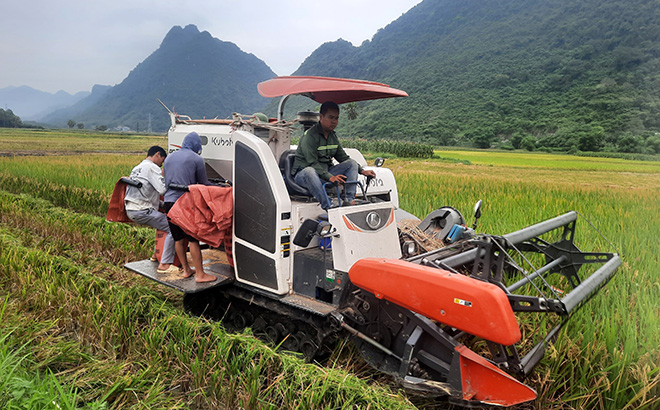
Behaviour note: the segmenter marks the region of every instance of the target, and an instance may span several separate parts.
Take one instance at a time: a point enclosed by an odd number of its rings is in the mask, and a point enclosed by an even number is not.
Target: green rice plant
[[[114,274],[87,271],[74,254],[71,259],[50,252],[49,248],[25,248],[12,232],[0,227],[0,280],[14,305],[8,322],[30,323],[21,336],[31,341],[28,347],[36,363],[52,370],[61,378],[74,384],[83,400],[103,400],[111,408],[171,408],[206,407],[297,408],[302,400],[300,384],[313,388],[323,382],[334,386],[323,394],[315,395],[308,408],[335,408],[337,402],[349,407],[370,405],[374,408],[409,408],[410,404],[399,396],[382,393],[382,387],[372,386],[344,372],[336,372],[330,377],[320,378],[318,372],[327,373],[315,365],[306,365],[298,358],[278,353],[248,335],[228,335],[218,326],[185,315],[181,310],[138,281],[128,287],[113,283]],[[20,290],[26,288],[42,290],[38,292],[25,293]],[[279,380],[279,391],[272,388],[275,380]],[[284,401],[281,390],[290,401]],[[110,273],[117,268],[105,268]]]
[[[26,345],[16,346],[13,329],[3,329],[0,339],[0,406],[4,409],[26,409],[45,410],[49,409],[58,410],[67,409],[71,410],[81,408],[77,404],[79,400],[77,390],[72,387],[65,388],[49,370],[45,375],[38,373],[30,373],[30,360],[28,355],[24,353]],[[85,403],[85,409],[106,409],[105,405],[101,400]],[[0,323],[7,305],[7,299],[5,299],[0,312]]]
[[[143,157],[139,155],[85,155],[114,170],[105,175],[83,160],[43,157],[0,158],[0,189],[26,195],[3,193],[0,199],[0,296],[10,295],[11,322],[24,324],[17,340],[26,344],[38,367],[53,369],[59,379],[75,381],[83,401],[104,397],[111,408],[157,408],[220,407],[285,408],[414,407],[397,393],[376,383],[369,384],[338,369],[303,364],[298,358],[278,353],[247,334],[227,335],[219,326],[183,315],[178,294],[157,287],[115,265],[120,261],[144,258],[152,248],[153,230],[103,222],[105,212],[93,195],[77,203],[76,189],[85,188],[106,201],[115,182]],[[390,159],[387,164],[397,176],[401,207],[421,217],[444,204],[458,208],[471,224],[471,210],[475,200],[484,199],[483,214],[477,231],[498,234],[514,231],[573,209],[581,212],[575,241],[583,250],[613,250],[609,243],[588,227],[587,219],[616,247],[625,262],[609,284],[573,316],[528,382],[540,393],[535,408],[655,409],[659,405],[660,341],[660,306],[656,303],[660,294],[657,203],[660,192],[657,163],[596,158],[581,158],[543,154],[498,153],[471,151],[441,151],[442,158],[455,158],[463,163],[451,163],[443,159]],[[541,320],[522,322],[526,335],[548,324]],[[432,407],[437,404],[415,401],[421,407]],[[81,214],[59,208],[77,209]]]
[[[622,256],[624,263],[611,282],[576,314],[562,331],[554,355],[545,358],[536,372],[548,375],[548,379],[537,379],[539,396],[538,408],[550,408],[549,403],[561,403],[576,408],[652,408],[658,404],[660,354],[657,348],[660,343],[660,308],[656,302],[660,293],[657,268],[660,222],[657,217],[656,199],[660,191],[658,173],[603,171],[604,167],[575,171],[571,165],[561,172],[551,171],[540,162],[537,167],[519,168],[443,164],[430,161],[407,161],[403,167],[399,161],[392,161],[400,192],[409,193],[401,197],[401,206],[421,217],[442,205],[453,205],[469,217],[473,203],[480,198],[485,201],[478,230],[495,234],[505,234],[571,210],[578,210],[582,216],[578,221],[576,242],[581,249],[613,251],[612,246],[588,225],[589,220],[610,241]],[[644,165],[631,164],[630,169],[644,169]]]
[[[511,167],[538,168],[569,170],[574,170],[630,172],[641,172],[656,173],[660,172],[660,163],[656,161],[633,160],[621,158],[581,157],[569,155],[542,153],[516,153],[481,150],[437,150],[436,154],[443,157],[467,160],[476,165],[490,165]]]
[[[377,153],[387,157],[394,156],[404,158],[431,158],[434,154],[433,146],[426,144],[400,140],[361,139],[342,139],[341,141],[343,148],[354,148],[360,150],[363,155]],[[299,144],[299,138],[292,138],[291,144]]]
[[[107,212],[109,200],[109,195],[101,192],[69,185],[63,185],[44,180],[33,179],[28,177],[16,176],[5,173],[0,173],[0,183],[3,189],[10,192],[20,193],[26,191],[26,186],[34,195],[60,205],[82,212],[99,215],[103,215]]]
[[[30,188],[29,181],[40,182],[48,182],[59,185],[104,192],[108,194],[112,193],[115,182],[122,176],[127,176],[135,165],[144,159],[144,155],[110,154],[101,155],[97,154],[89,154],[85,155],[57,156],[38,156],[6,157],[0,158],[0,173],[26,179],[25,188]]]
[[[155,236],[153,229],[131,224],[108,223],[104,218],[83,213],[78,213],[55,206],[45,200],[37,199],[25,194],[18,195],[0,191],[0,222],[27,229],[31,232],[49,238],[47,246],[62,255],[68,255],[76,252],[82,253],[81,258],[88,258],[92,253],[106,256],[108,260],[117,263],[135,259],[143,259],[149,256],[154,246]]]
[[[101,216],[106,214],[111,193],[117,180],[122,176],[127,176],[134,165],[138,163],[142,158],[134,155],[125,156],[119,155],[86,155],[77,156],[34,157],[36,156],[0,158],[0,187],[4,190],[16,193],[28,192],[32,195],[48,200],[59,206],[66,207],[77,211]]]
[[[349,148],[355,148],[364,153],[370,152],[375,153],[383,153],[392,154],[404,158],[429,158],[433,156],[433,148],[431,145],[406,141],[392,140],[366,139],[342,139],[342,146]]]

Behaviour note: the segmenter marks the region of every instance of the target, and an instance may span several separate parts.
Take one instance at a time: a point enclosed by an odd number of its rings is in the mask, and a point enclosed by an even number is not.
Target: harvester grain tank
[[[446,396],[461,404],[486,404],[507,406],[534,400],[537,392],[520,381],[532,371],[574,310],[604,286],[621,262],[616,252],[581,252],[573,242],[578,214],[574,211],[502,236],[475,233],[477,217],[481,216],[480,201],[475,208],[475,221],[471,229],[458,210],[447,206],[434,211],[421,221],[400,208],[394,173],[381,164],[369,166],[357,149],[346,152],[366,169],[373,169],[377,176],[372,181],[360,176],[357,182],[362,205],[332,207],[326,212],[290,175],[295,150],[291,146],[292,131],[303,124],[315,121],[315,113],[301,113],[298,119],[283,120],[283,106],[290,95],[304,95],[319,103],[330,101],[338,103],[407,96],[404,92],[379,83],[323,77],[278,77],[259,84],[259,92],[266,97],[281,97],[278,119],[236,114],[229,120],[197,120],[170,112],[169,151],[177,150],[186,134],[196,130],[204,144],[202,152],[209,176],[233,189],[232,265],[217,249],[204,250],[205,268],[220,279],[212,284],[197,284],[191,279],[158,277],[155,263],[146,260],[126,264],[127,268],[184,292],[184,304],[191,311],[222,319],[239,327],[250,326],[273,341],[312,360],[342,338],[351,337],[366,361],[410,389],[428,395]],[[520,312],[556,316],[550,329],[539,329],[532,338],[521,340]],[[337,205],[343,201],[335,186],[327,190]],[[432,249],[420,234],[443,245]]]

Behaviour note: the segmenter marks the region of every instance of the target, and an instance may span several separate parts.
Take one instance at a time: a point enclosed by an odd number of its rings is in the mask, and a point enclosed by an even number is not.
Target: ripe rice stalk
[[[42,338],[30,346],[35,357],[40,357],[48,367],[55,368],[65,380],[73,382],[76,367],[123,363],[114,373],[78,386],[84,400],[107,396],[112,409],[132,407],[145,402],[145,390],[150,390],[156,376],[165,381],[162,390],[173,392],[170,397],[159,398],[156,406],[171,407],[163,403],[207,403],[209,372],[221,359],[228,362],[225,382],[213,390],[214,403],[224,402],[231,407],[254,402],[244,399],[255,395],[266,403],[279,403],[280,398],[262,394],[261,390],[273,383],[268,379],[283,371],[297,375],[301,379],[293,386],[283,383],[295,402],[300,402],[299,383],[313,386],[318,383],[318,367],[306,364],[304,372],[292,371],[302,365],[301,359],[291,358],[295,364],[284,366],[279,354],[250,337],[225,334],[220,327],[195,318],[189,318],[175,306],[166,305],[166,314],[162,311],[164,304],[147,288],[140,285],[129,287],[115,286],[102,276],[90,274],[62,257],[39,250],[14,246],[15,252],[10,255],[3,251],[0,258],[15,258],[16,268],[1,278],[2,282],[31,280],[30,288],[41,288],[45,291],[22,299],[23,308],[13,310],[13,321],[19,320],[39,324],[43,318],[56,316],[64,327],[51,327]],[[356,378],[352,385],[345,385],[331,393],[315,396],[313,407],[324,408],[341,397],[353,397],[361,403],[365,395],[355,393],[380,387],[368,387]],[[50,346],[48,341],[67,340],[68,351],[89,350],[85,346],[107,346],[90,354],[60,355],[45,354],[51,349],[60,349],[63,345]],[[149,350],[141,335],[150,334],[149,339],[153,339],[156,329],[163,329],[172,335],[165,338],[171,342]],[[409,404],[401,406],[401,397],[388,396],[379,400],[381,408],[407,408]],[[81,335],[73,330],[85,327],[90,330],[80,344],[76,342]],[[228,385],[236,385],[236,397],[227,397],[224,387]],[[338,379],[355,378],[342,372],[327,382],[336,385]],[[47,286],[55,277],[61,277],[59,286]],[[231,340],[231,343],[209,343],[209,336],[215,340]],[[0,249],[5,249],[6,232],[2,237]],[[94,327],[87,312],[95,312]],[[283,408],[295,408],[294,403],[283,403]],[[67,304],[66,309],[56,307],[65,300]],[[153,326],[161,320],[167,321],[167,325]],[[350,394],[340,393],[347,389],[355,390]],[[164,362],[161,357],[169,357],[172,361]],[[199,361],[199,367],[187,365]],[[86,294],[86,298],[76,297],[82,293]],[[136,402],[136,391],[141,399]],[[74,363],[66,357],[76,358]],[[252,372],[244,372],[251,366]],[[176,373],[183,369],[185,373]]]
[[[329,378],[327,387],[308,380],[321,377],[298,362],[288,367],[288,355],[281,355],[248,336],[221,335],[230,345],[217,347],[216,354],[203,356],[198,372],[212,368],[234,349],[256,349],[260,355],[233,360],[217,375],[191,374],[189,352],[196,348],[191,329],[198,321],[181,314],[180,297],[123,272],[116,264],[124,242],[140,241],[140,230],[109,228],[100,223],[105,213],[94,196],[108,198],[115,181],[142,158],[137,154],[113,175],[94,178],[87,164],[45,157],[17,160],[0,157],[0,190],[29,194],[25,197],[3,196],[0,201],[0,278],[2,292],[12,295],[11,303],[22,303],[12,321],[36,324],[25,329],[25,341],[37,334],[47,347],[29,346],[46,366],[58,367],[64,377],[86,371],[94,379],[85,382],[81,397],[92,398],[111,392],[108,402],[137,406],[134,395],[126,386],[141,386],[139,395],[145,395],[136,367],[150,370],[147,382],[159,375],[161,390],[171,394],[160,402],[176,408],[191,402],[182,391],[194,391],[193,397],[204,402],[189,380],[211,381],[213,401],[229,407],[247,402],[246,386],[261,386],[262,398],[254,406],[294,408],[294,403],[317,403],[319,408],[337,402],[327,396],[336,388],[338,400],[382,407],[380,396],[392,395],[376,389],[378,398],[370,402],[360,379]],[[657,216],[657,199],[660,192],[657,164],[599,158],[592,161],[553,155],[527,156],[482,154],[457,152],[455,156],[465,162],[390,159],[387,164],[397,176],[402,207],[421,217],[444,204],[457,207],[471,224],[471,207],[478,198],[485,201],[478,230],[501,235],[575,208],[588,219],[617,247],[625,262],[611,282],[571,319],[558,341],[534,372],[531,382],[539,393],[536,408],[655,408],[660,404],[658,384],[660,308],[657,303],[660,287],[657,268],[660,225]],[[576,241],[581,248],[610,250],[610,245],[597,235],[582,241],[589,224],[579,219]],[[262,382],[241,379],[235,375],[253,357],[260,357]],[[128,305],[146,293],[152,296],[136,304],[137,312],[107,308],[120,302]],[[97,220],[63,212],[52,204],[95,215]],[[547,322],[523,322],[523,332],[531,335],[536,326],[547,326]],[[75,195],[81,187],[94,194],[81,201],[85,194]],[[297,383],[277,383],[277,391],[271,387],[275,381],[298,379]],[[143,243],[139,246],[146,255],[152,245]],[[36,197],[49,199],[51,204],[42,206]],[[113,295],[133,290],[119,300]],[[117,373],[128,377],[119,384]],[[113,156],[99,155],[96,162]],[[153,232],[145,229],[145,239]],[[110,366],[118,360],[123,366]],[[163,368],[162,361],[173,364]],[[39,174],[37,168],[49,169]],[[65,177],[67,168],[74,170]]]

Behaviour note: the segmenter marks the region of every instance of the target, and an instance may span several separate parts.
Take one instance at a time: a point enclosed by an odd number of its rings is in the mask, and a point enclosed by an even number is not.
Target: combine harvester
[[[448,396],[451,401],[463,405],[513,405],[534,400],[537,392],[520,381],[530,373],[576,308],[593,296],[610,278],[622,261],[616,253],[583,252],[573,243],[578,213],[570,212],[503,236],[475,233],[481,202],[475,206],[474,225],[470,228],[458,210],[443,206],[421,221],[400,208],[395,177],[380,161],[371,168],[357,150],[347,149],[348,154],[377,177],[355,181],[364,204],[322,210],[318,202],[292,180],[291,167],[295,151],[289,144],[294,127],[308,127],[318,120],[318,113],[301,112],[295,120],[284,121],[283,106],[290,95],[304,95],[319,103],[330,101],[339,103],[408,95],[381,83],[321,77],[279,77],[258,84],[259,93],[266,97],[281,97],[278,120],[235,114],[232,120],[196,120],[170,112],[169,150],[177,150],[186,134],[194,130],[201,136],[208,175],[233,187],[233,252],[229,260],[217,249],[204,249],[205,268],[219,280],[199,285],[193,279],[166,278],[156,273],[156,263],[147,260],[128,263],[126,268],[184,292],[184,304],[190,311],[226,321],[238,327],[246,326],[310,360],[323,354],[341,339],[350,336],[367,363],[392,377],[405,387],[427,395]],[[430,248],[429,237],[442,246]],[[341,203],[341,195],[333,200]]]

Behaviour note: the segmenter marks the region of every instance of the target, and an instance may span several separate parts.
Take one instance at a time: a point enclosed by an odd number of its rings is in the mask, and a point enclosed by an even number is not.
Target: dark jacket
[[[327,140],[323,136],[321,124],[317,123],[305,132],[301,138],[297,149],[293,169],[294,175],[299,170],[310,166],[314,168],[322,179],[329,180],[333,175],[327,171],[333,166],[332,158],[334,158],[340,163],[350,159],[342,147],[334,130],[329,134]],[[358,171],[362,171],[361,166]]]
[[[164,164],[165,184],[167,188],[164,198],[164,202],[175,202],[185,191],[169,188],[170,184],[182,185],[186,186],[196,184],[210,185],[207,177],[204,160],[200,155],[202,149],[200,136],[195,132],[191,132],[185,137],[180,150],[174,152],[166,157]]]

